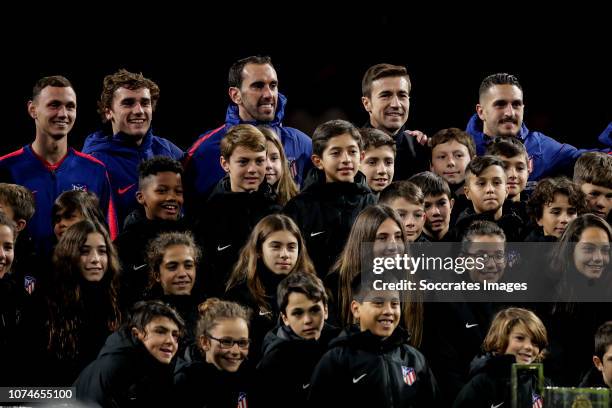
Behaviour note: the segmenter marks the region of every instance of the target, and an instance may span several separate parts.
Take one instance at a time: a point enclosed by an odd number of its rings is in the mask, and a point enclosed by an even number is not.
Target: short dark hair
[[[180,162],[166,156],[155,156],[140,163],[138,167],[139,177],[139,188],[141,188],[144,181],[148,176],[157,174],[163,172],[170,172],[183,175],[183,168]]]
[[[15,220],[23,219],[27,222],[31,219],[35,211],[35,201],[34,196],[30,190],[23,186],[15,184],[0,183],[0,201],[3,201],[6,205],[10,206],[14,214]]]
[[[612,321],[608,321],[599,326],[595,334],[594,341],[594,354],[602,360],[604,355],[612,344]]]
[[[129,314],[128,320],[123,329],[129,332],[134,328],[141,332],[145,332],[145,327],[154,319],[158,317],[165,317],[175,322],[176,323],[181,334],[182,334],[185,328],[185,324],[183,319],[175,309],[169,305],[159,300],[151,300],[147,301],[140,301],[134,304]]]
[[[420,187],[412,181],[404,180],[400,180],[392,183],[383,190],[380,194],[378,202],[380,204],[385,204],[390,205],[391,202],[398,198],[402,198],[413,204],[423,206],[424,204],[424,195]]]
[[[106,110],[111,109],[115,90],[122,87],[131,90],[136,90],[141,88],[145,88],[149,89],[151,97],[151,106],[154,111],[160,95],[160,90],[157,84],[153,81],[143,76],[142,73],[133,73],[121,68],[115,73],[105,76],[103,82],[103,87],[98,105],[98,112],[102,119],[103,123],[107,122],[106,114]]]
[[[362,79],[362,96],[371,98],[372,84],[375,80],[388,77],[405,77],[408,83],[408,93],[411,89],[411,82],[406,68],[403,66],[394,65],[385,63],[381,63],[370,67],[365,73]]]
[[[52,76],[47,76],[39,79],[35,84],[32,91],[32,101],[39,96],[41,92],[44,88],[49,86],[54,87],[68,87],[73,88],[73,87],[69,80],[63,76],[57,75]]]
[[[363,150],[365,151],[371,148],[374,149],[386,146],[391,147],[395,156],[396,150],[396,142],[391,136],[384,132],[378,129],[374,128],[360,128],[359,132],[362,138],[363,144]]]
[[[324,151],[327,146],[330,139],[343,134],[349,134],[358,144],[360,151],[363,151],[363,143],[362,138],[357,128],[350,122],[338,119],[328,121],[318,126],[315,130],[312,137],[313,153],[318,156],[322,156]]]
[[[465,249],[465,244],[473,242],[474,237],[481,236],[497,236],[501,238],[506,242],[506,237],[504,231],[495,223],[491,221],[480,220],[472,222],[465,232],[462,238],[462,243]]]
[[[574,182],[580,185],[586,183],[592,184],[607,188],[612,189],[612,156],[602,152],[585,152],[577,160],[574,167],[574,174],[573,178]]]
[[[585,213],[587,207],[585,195],[577,184],[565,177],[558,177],[554,178],[546,178],[539,181],[529,198],[527,204],[527,211],[534,221],[542,219],[544,206],[553,202],[555,194],[561,194],[567,196],[569,204],[576,207],[578,215]]]
[[[428,143],[430,148],[433,156],[433,150],[438,144],[446,143],[451,141],[455,141],[465,146],[468,150],[471,160],[476,157],[476,148],[473,140],[471,136],[464,131],[460,129],[456,128],[446,128],[448,129],[443,129],[435,133],[431,138]]]
[[[53,203],[52,210],[52,224],[54,225],[60,221],[62,217],[58,217],[58,213],[62,213],[66,215],[74,214],[77,210],[84,218],[98,223],[108,230],[108,224],[105,216],[100,206],[99,200],[95,193],[89,191],[77,190],[68,190],[60,194]]]
[[[492,87],[496,85],[512,85],[518,87],[522,92],[522,87],[519,82],[516,76],[506,73],[497,73],[488,76],[484,78],[480,85],[479,92],[479,98],[485,93]]]
[[[501,156],[508,158],[510,158],[521,155],[525,157],[526,163],[530,159],[526,149],[520,138],[509,136],[498,136],[487,146],[486,155]]]
[[[277,288],[277,300],[280,312],[285,315],[291,293],[302,293],[310,300],[314,302],[322,301],[325,306],[328,302],[328,297],[322,281],[314,274],[301,271],[296,271],[291,273],[284,279],[280,282]]]
[[[450,188],[447,182],[440,176],[429,171],[426,171],[415,174],[408,179],[419,187],[425,197],[432,196],[446,195],[450,200],[451,196]]]
[[[239,60],[233,63],[229,70],[228,77],[228,83],[229,87],[241,88],[243,80],[242,72],[244,68],[247,64],[268,65],[273,66],[270,56],[250,56]]]
[[[469,180],[469,175],[480,176],[488,167],[495,166],[499,166],[504,171],[504,163],[499,157],[490,155],[485,155],[473,158],[468,164],[466,168],[465,173],[466,181]]]

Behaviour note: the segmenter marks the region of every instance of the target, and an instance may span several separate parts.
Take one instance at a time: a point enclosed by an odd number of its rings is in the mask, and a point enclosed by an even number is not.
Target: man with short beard
[[[202,134],[188,151],[184,161],[186,196],[186,213],[193,213],[193,209],[198,207],[198,203],[204,202],[218,182],[226,175],[220,164],[220,142],[231,127],[240,124],[262,125],[270,127],[279,138],[284,148],[291,174],[298,185],[302,185],[307,172],[311,168],[312,142],[307,135],[296,129],[283,126],[282,121],[284,117],[287,98],[278,91],[278,78],[269,56],[252,56],[237,61],[230,67],[228,81],[228,92],[231,102],[227,109],[225,125]]]
[[[519,138],[524,144],[533,165],[533,170],[529,176],[528,189],[532,189],[537,181],[543,178],[563,174],[571,174],[575,162],[581,154],[591,150],[583,149],[578,149],[568,144],[563,144],[539,132],[529,130],[523,122],[524,109],[523,92],[522,87],[515,76],[505,73],[497,73],[486,77],[481,83],[479,91],[479,102],[476,106],[476,112],[469,121],[466,130],[473,138],[476,145],[478,157],[485,154],[486,146],[499,136],[511,136]],[[612,140],[601,135],[599,141],[608,146],[612,146]],[[609,147],[601,150],[608,152],[612,149]]]

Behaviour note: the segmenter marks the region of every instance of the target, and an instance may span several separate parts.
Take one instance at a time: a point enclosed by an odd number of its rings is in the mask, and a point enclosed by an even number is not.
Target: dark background
[[[102,126],[95,109],[104,75],[121,68],[141,72],[158,83],[162,95],[153,122],[155,133],[172,140],[186,150],[200,133],[223,124],[227,103],[227,70],[236,59],[255,54],[271,55],[279,77],[280,89],[289,99],[284,123],[311,134],[317,124],[332,118],[345,118],[361,126],[367,119],[360,102],[360,80],[366,69],[375,63],[386,62],[407,66],[413,83],[409,127],[429,134],[446,127],[465,127],[475,108],[480,81],[488,74],[505,71],[517,75],[523,86],[526,106],[525,122],[529,128],[539,130],[561,141],[584,147],[597,146],[597,137],[612,119],[612,82],[610,64],[611,44],[609,30],[595,21],[581,27],[563,22],[545,28],[540,20],[524,21],[522,16],[470,25],[459,19],[416,24],[414,17],[409,23],[403,15],[371,16],[367,22],[347,18],[302,16],[298,11],[284,17],[259,15],[251,20],[248,14],[234,22],[202,16],[190,16],[187,11],[163,19],[123,22],[121,14],[115,16],[113,26],[85,19],[71,22],[77,26],[30,23],[28,31],[3,33],[3,64],[4,77],[1,111],[4,115],[4,132],[0,146],[1,155],[32,141],[35,128],[25,109],[33,84],[40,76],[62,74],[72,81],[78,96],[78,117],[68,143],[80,149],[86,136]]]

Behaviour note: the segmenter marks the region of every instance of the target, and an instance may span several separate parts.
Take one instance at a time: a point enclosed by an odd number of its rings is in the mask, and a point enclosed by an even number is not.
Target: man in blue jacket
[[[39,79],[33,89],[32,99],[28,103],[28,113],[35,123],[36,132],[34,141],[18,150],[0,158],[0,174],[9,179],[2,180],[24,186],[32,192],[35,198],[35,212],[28,225],[27,230],[32,238],[36,254],[43,256],[50,254],[55,239],[52,220],[52,207],[55,200],[62,192],[72,190],[85,190],[96,194],[107,217],[111,236],[115,237],[117,232],[116,223],[107,171],[104,165],[99,160],[68,147],[68,135],[75,123],[77,110],[76,95],[71,83],[64,76],[50,76]]]
[[[156,156],[166,156],[176,160],[182,160],[183,151],[168,140],[154,135],[151,126],[152,116],[161,92],[156,83],[139,73],[133,73],[121,68],[118,72],[104,77],[103,88],[98,107],[103,123],[110,122],[113,133],[109,134],[103,130],[90,134],[85,141],[83,151],[101,160],[107,167],[113,192],[113,196],[120,228],[123,228],[124,221],[131,212],[140,208],[135,195],[138,188],[138,163]]]
[[[296,182],[301,185],[307,172],[311,167],[312,143],[310,138],[299,130],[282,126],[287,98],[278,92],[278,81],[276,72],[269,57],[252,56],[236,61],[229,70],[229,95],[231,102],[227,110],[225,124],[219,128],[203,133],[188,151],[184,162],[187,211],[197,203],[204,201],[217,183],[225,174],[220,164],[220,142],[231,127],[242,123],[270,126],[278,136],[283,144],[291,172]]]
[[[590,150],[576,148],[568,144],[562,144],[538,131],[530,131],[523,122],[524,109],[523,90],[516,77],[506,73],[497,73],[487,77],[482,81],[479,91],[479,102],[476,106],[476,112],[469,121],[466,131],[474,138],[477,150],[477,155],[484,155],[487,146],[496,136],[512,136],[520,138],[525,145],[531,161],[532,170],[529,176],[529,184],[533,185],[540,179],[558,174],[571,172],[577,158],[583,153]],[[598,140],[607,146],[612,146],[611,139],[603,134]],[[610,152],[610,148],[604,150]]]

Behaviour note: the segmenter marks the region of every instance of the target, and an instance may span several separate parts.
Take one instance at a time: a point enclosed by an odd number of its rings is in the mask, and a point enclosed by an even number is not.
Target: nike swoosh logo
[[[302,387],[304,390],[308,388],[310,385],[310,383],[306,384],[303,384]]]
[[[217,249],[218,251],[222,251],[226,249],[232,245],[230,244],[222,247],[218,246]]]
[[[324,233],[326,231],[321,231],[319,232],[314,232],[310,234],[310,237],[313,237]]]
[[[491,403],[491,408],[497,408],[504,404],[504,402],[501,403],[496,405],[492,404]]]
[[[353,383],[357,383],[358,382],[364,377],[368,374],[366,373],[358,377],[354,378],[353,379]]]
[[[135,183],[123,188],[119,188],[117,191],[119,195],[122,195],[132,188],[134,185],[135,187]]]
[[[477,326],[479,325],[477,324],[472,324],[466,323],[465,326],[465,328],[469,329],[470,328]]]
[[[267,311],[263,310],[260,309],[259,311],[259,315],[262,316],[269,315],[267,314],[272,314],[272,312],[271,311]]]
[[[137,271],[147,266],[147,264],[143,264],[139,266],[134,265],[133,268],[134,271]]]

